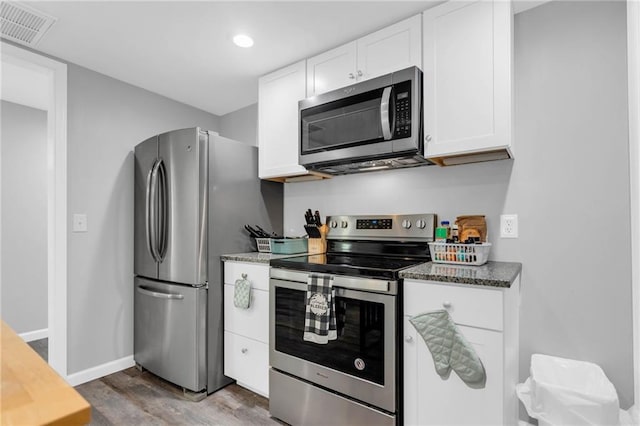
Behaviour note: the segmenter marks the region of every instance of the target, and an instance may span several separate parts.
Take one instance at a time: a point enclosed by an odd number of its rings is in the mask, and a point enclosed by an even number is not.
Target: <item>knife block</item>
[[[326,236],[329,229],[326,224],[318,228],[321,234],[321,238],[308,238],[308,254],[321,254],[326,253],[327,245],[326,240]]]

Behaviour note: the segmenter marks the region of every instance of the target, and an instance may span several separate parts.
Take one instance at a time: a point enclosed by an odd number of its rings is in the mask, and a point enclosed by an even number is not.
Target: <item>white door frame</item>
[[[3,62],[7,62],[39,72],[46,76],[49,82],[49,104],[47,112],[47,243],[48,263],[47,267],[48,295],[48,328],[49,336],[48,355],[49,363],[66,381],[67,377],[67,209],[67,65],[24,49],[2,42],[0,46]]]
[[[629,144],[630,164],[630,192],[631,214],[631,241],[633,318],[634,390],[635,415],[640,417],[640,266],[638,262],[640,258],[640,2],[636,0],[627,0],[628,57]]]

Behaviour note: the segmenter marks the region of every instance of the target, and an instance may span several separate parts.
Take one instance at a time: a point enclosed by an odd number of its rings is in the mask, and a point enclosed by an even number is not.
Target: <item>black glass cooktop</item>
[[[428,261],[428,258],[393,257],[371,256],[367,256],[348,254],[331,254],[305,255],[271,260],[270,265],[273,267],[277,267],[308,272],[316,272],[350,276],[397,280],[399,271],[406,268]]]

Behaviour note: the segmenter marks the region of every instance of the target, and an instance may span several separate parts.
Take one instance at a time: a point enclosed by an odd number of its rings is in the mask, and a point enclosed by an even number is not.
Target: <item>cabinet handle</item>
[[[242,348],[241,351],[244,355],[245,354],[248,352],[248,349],[246,348]]]
[[[355,73],[349,73],[348,76],[349,79],[354,79],[356,78],[354,74]]]
[[[360,77],[364,76],[363,75],[363,72],[360,70],[357,71],[357,76]]]
[[[405,339],[406,342],[411,343],[413,341],[413,337],[409,335],[410,336],[406,336]]]
[[[452,304],[450,301],[444,301],[442,304],[442,306],[446,309],[447,309],[451,308]]]
[[[429,142],[433,139],[432,138],[431,135],[426,135],[425,138],[426,141]]]

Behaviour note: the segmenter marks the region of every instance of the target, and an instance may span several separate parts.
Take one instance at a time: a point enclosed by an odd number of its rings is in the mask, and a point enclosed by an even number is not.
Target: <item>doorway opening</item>
[[[67,250],[67,228],[66,224],[67,206],[66,122],[67,104],[67,65],[62,63],[2,41],[0,44],[3,70],[2,97],[15,105],[26,104],[19,99],[33,99],[45,91],[44,103],[40,109],[46,111],[46,161],[45,168],[46,190],[46,278],[47,300],[47,328],[38,331],[46,330],[48,337],[48,362],[63,378],[67,378]],[[27,82],[25,87],[20,87],[20,83],[5,81],[6,70],[19,70],[25,75],[29,75],[43,84],[40,90]],[[4,259],[4,253],[0,258],[0,272]],[[3,287],[10,284],[19,286],[19,283],[2,283]],[[21,232],[28,233],[30,227],[26,226]],[[0,229],[0,239],[5,230]],[[18,94],[12,99],[14,90]]]

